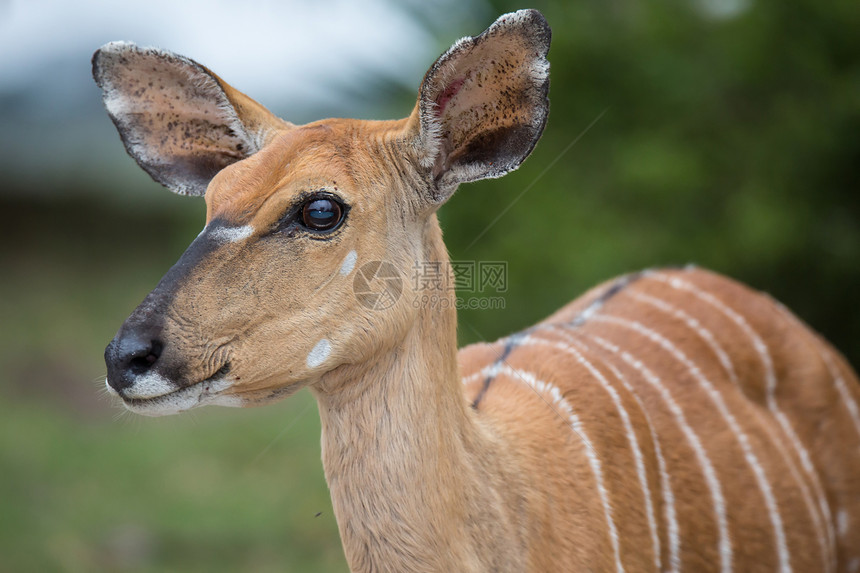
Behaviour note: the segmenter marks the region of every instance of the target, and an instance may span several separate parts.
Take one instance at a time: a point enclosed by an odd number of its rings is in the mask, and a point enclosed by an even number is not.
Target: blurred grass
[[[19,249],[5,249],[0,287],[0,365],[0,569],[4,571],[26,572],[59,571],[342,571],[346,568],[319,457],[319,421],[314,401],[307,392],[272,407],[245,410],[209,409],[177,417],[146,419],[125,414],[104,395],[102,350],[122,321],[193,238],[202,217],[202,202],[163,195],[171,209],[124,213],[87,202],[3,205],[0,222],[19,243]],[[64,229],[65,240],[45,229]],[[140,237],[131,243],[117,237]]]
[[[305,392],[288,402],[256,411],[205,411],[187,416],[153,420],[83,420],[60,408],[26,400],[0,404],[0,473],[0,496],[4,501],[0,519],[0,564],[4,571],[155,571],[346,571],[318,452],[319,424],[313,399]]]

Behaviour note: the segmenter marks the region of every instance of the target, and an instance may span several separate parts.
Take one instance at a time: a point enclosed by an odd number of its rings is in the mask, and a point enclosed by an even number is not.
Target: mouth
[[[243,399],[235,395],[227,395],[223,393],[233,386],[234,381],[227,377],[225,367],[212,376],[200,382],[153,396],[139,397],[131,397],[123,395],[115,390],[105,381],[109,394],[120,398],[125,408],[134,413],[149,416],[160,416],[177,414],[196,407],[207,405],[216,405],[232,407],[241,407],[244,403]]]

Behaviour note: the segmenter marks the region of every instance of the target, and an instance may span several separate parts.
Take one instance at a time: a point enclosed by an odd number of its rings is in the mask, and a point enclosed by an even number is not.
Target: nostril
[[[135,374],[141,374],[145,372],[156,362],[157,358],[152,354],[148,354],[147,356],[134,358],[129,361],[129,369]]]
[[[146,346],[140,347],[130,354],[128,361],[129,370],[134,374],[141,374],[146,372],[156,363],[162,352],[163,346],[159,341],[153,340]]]
[[[153,371],[163,353],[164,345],[158,337],[156,328],[143,328],[125,325],[106,349],[105,354],[109,385],[119,392],[134,385],[138,378]]]

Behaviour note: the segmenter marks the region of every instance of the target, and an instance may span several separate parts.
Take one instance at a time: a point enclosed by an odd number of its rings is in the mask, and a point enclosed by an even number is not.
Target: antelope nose
[[[110,386],[118,392],[133,385],[136,378],[148,372],[157,362],[162,352],[163,344],[149,333],[144,331],[130,330],[118,334],[105,350],[105,360],[108,374],[107,379]]]

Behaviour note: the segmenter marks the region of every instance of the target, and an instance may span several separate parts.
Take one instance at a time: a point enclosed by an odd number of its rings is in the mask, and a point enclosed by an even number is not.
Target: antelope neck
[[[498,540],[516,538],[512,522],[500,502],[498,465],[503,451],[478,420],[465,399],[458,371],[456,340],[456,309],[423,308],[400,344],[386,352],[343,387],[333,392],[316,391],[322,425],[322,453],[324,468],[347,559],[355,572],[383,565],[390,571],[419,570],[472,570],[487,562],[489,550],[510,560],[510,550],[497,549]]]

